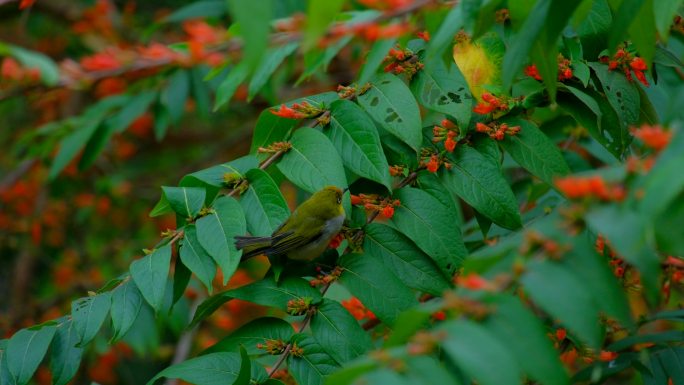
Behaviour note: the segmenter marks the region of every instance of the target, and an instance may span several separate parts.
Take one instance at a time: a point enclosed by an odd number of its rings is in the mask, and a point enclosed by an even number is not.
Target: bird
[[[300,261],[310,261],[315,259],[325,251],[331,240],[341,231],[345,218],[345,214],[342,204],[342,197],[349,188],[341,189],[335,186],[326,186],[297,207],[293,213],[269,236],[235,236],[235,248],[243,251],[242,260],[263,254],[269,256],[284,256],[290,259]]]

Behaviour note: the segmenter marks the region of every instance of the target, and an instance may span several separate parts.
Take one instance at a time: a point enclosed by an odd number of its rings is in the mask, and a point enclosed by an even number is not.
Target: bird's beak
[[[349,187],[343,189],[343,194],[347,192],[349,189]]]

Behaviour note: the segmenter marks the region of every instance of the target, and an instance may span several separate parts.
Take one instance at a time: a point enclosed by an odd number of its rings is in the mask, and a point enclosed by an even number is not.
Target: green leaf
[[[380,368],[363,374],[355,383],[366,384],[381,384],[404,385],[409,385],[413,384],[409,379],[403,376],[393,369],[387,368]]]
[[[552,186],[554,178],[568,174],[570,170],[558,147],[531,121],[516,118],[502,119],[502,121],[510,126],[520,126],[521,130],[514,136],[507,135],[501,143],[503,147],[512,157],[516,162],[548,184]]]
[[[401,203],[396,209],[391,221],[395,227],[409,238],[421,249],[431,257],[440,269],[444,277],[451,277],[461,265],[462,261],[468,253],[463,242],[458,222],[453,220],[452,213],[447,212],[436,198],[424,191],[415,188],[405,187],[395,193],[394,198],[399,199]]]
[[[503,177],[498,167],[487,160],[485,156],[469,146],[457,146],[455,150],[449,157],[453,164],[452,170],[442,170],[440,177],[447,187],[480,213],[490,219],[495,223],[505,228],[514,229],[521,227],[521,219],[517,202],[509,185]]]
[[[250,67],[246,61],[242,61],[231,69],[228,74],[219,85],[217,89],[213,111],[216,111],[225,104],[229,102],[240,84],[246,80],[250,71]]]
[[[164,302],[164,295],[167,284],[171,258],[172,248],[170,244],[166,244],[144,257],[133,262],[130,267],[131,276],[145,299],[155,311],[159,311]]]
[[[430,194],[431,195],[446,207],[447,211],[452,214],[459,224],[463,224],[463,214],[462,214],[459,200],[457,196],[447,189],[440,179],[433,173],[426,170],[418,171],[417,185],[420,189]],[[497,146],[495,151],[500,151]]]
[[[419,330],[427,328],[430,324],[431,316],[431,312],[425,310],[420,308],[412,308],[400,314],[391,333],[385,341],[383,345],[384,348],[388,348],[401,346],[407,344]]]
[[[267,236],[272,234],[290,215],[290,211],[287,204],[278,187],[269,174],[260,169],[253,169],[248,172],[246,176],[249,183],[249,187],[241,196],[240,203],[244,211],[247,223],[247,229],[249,233],[255,236]]]
[[[302,334],[294,335],[293,342],[298,348],[303,350],[303,354],[300,356],[289,355],[287,359],[288,369],[298,384],[315,385],[321,385],[324,383],[326,376],[336,371],[340,368],[334,360],[313,337]]]
[[[375,41],[367,54],[365,62],[360,72],[359,78],[357,83],[362,86],[375,74],[378,68],[384,60],[389,51],[394,45],[396,41],[396,38],[392,38],[388,39],[383,39]]]
[[[49,179],[53,179],[57,177],[62,170],[75,158],[78,153],[87,143],[96,131],[100,124],[100,120],[95,120],[84,124],[67,136],[61,141],[59,150],[50,167],[50,170],[48,175]]]
[[[422,141],[420,110],[410,90],[400,78],[389,74],[381,74],[371,80],[370,88],[363,94],[358,96],[357,101],[380,126],[406,143],[417,152],[420,148]]]
[[[239,372],[238,376],[233,383],[233,385],[250,385],[251,375],[251,369],[252,367],[250,359],[246,351],[243,346],[239,346],[239,350],[241,361]]]
[[[247,155],[232,161],[210,167],[187,175],[182,178],[179,185],[188,187],[205,185],[219,188],[223,187],[224,179],[224,175],[228,173],[234,173],[240,176],[245,175],[248,170],[258,167],[259,161],[255,156]],[[205,205],[207,203],[205,198]]]
[[[639,54],[645,61],[648,67],[651,67],[656,48],[657,36],[654,11],[654,7],[655,3],[659,9],[662,5],[660,0],[640,0],[641,6],[628,29],[630,39]],[[617,15],[615,22],[616,24],[620,15]],[[630,0],[623,0],[623,4],[628,2]]]
[[[417,73],[411,81],[411,89],[419,102],[428,109],[448,115],[455,118],[462,132],[466,131],[468,127],[472,113],[473,99],[466,81],[455,63],[450,63],[447,69],[440,61],[439,64],[427,67]]]
[[[457,4],[451,9],[437,31],[433,35],[426,49],[425,57],[429,67],[431,62],[439,60],[446,49],[449,48],[453,41],[455,34],[463,27],[465,19],[462,4]]]
[[[173,281],[173,288],[172,304],[176,305],[175,304],[182,298],[189,283],[192,273],[179,259],[177,259],[174,266]]]
[[[649,173],[641,179],[639,186],[644,191],[643,198],[639,202],[640,209],[641,213],[647,217],[653,218],[664,212],[668,207],[684,189],[684,175],[679,171],[684,160],[684,154],[681,152],[684,147],[684,133],[680,131],[676,133],[668,146],[658,158],[655,164]]]
[[[204,204],[206,191],[204,188],[194,187],[176,187],[162,186],[163,192],[173,211],[179,215],[186,218],[194,218],[202,208]]]
[[[54,86],[58,84],[60,79],[59,68],[55,62],[49,57],[42,53],[25,49],[17,46],[8,45],[5,47],[9,48],[9,53],[13,56],[26,68],[38,69],[40,72],[41,79],[46,86]]]
[[[384,224],[372,223],[365,226],[364,251],[367,257],[376,259],[377,263],[387,267],[408,287],[435,295],[439,295],[450,286],[448,280],[426,253],[425,253],[408,238],[398,231]]]
[[[215,17],[219,17],[225,14],[227,10],[226,10],[225,0],[205,0],[201,1],[197,1],[181,7],[159,21],[165,23],[171,23],[183,21],[189,19]]]
[[[673,20],[677,13],[683,2],[682,0],[661,0],[659,1],[655,1],[650,4],[652,6],[654,14],[656,28],[663,41],[666,41],[669,35]]]
[[[373,122],[359,106],[349,100],[339,100],[332,103],[329,128],[324,128],[324,132],[330,140],[340,156],[344,165],[350,170],[360,176],[377,182],[384,185],[391,191],[391,182],[388,164],[381,146],[380,138]]]
[[[184,227],[184,236],[180,246],[179,256],[184,265],[188,267],[205,286],[211,295],[213,287],[212,282],[216,273],[216,267],[212,258],[199,243],[196,226],[191,224]],[[218,232],[211,240],[224,239],[223,233]]]
[[[287,322],[280,318],[268,317],[262,318],[258,318],[244,325],[219,341],[215,344],[207,349],[202,354],[224,351],[224,352],[235,351],[239,346],[243,346],[249,355],[256,355],[265,352],[258,348],[256,344],[264,344],[269,340],[278,340],[287,342],[294,334],[294,328]]]
[[[270,109],[265,109],[260,114],[258,118],[253,132],[252,143],[250,149],[250,154],[257,154],[258,149],[261,147],[266,147],[275,142],[285,141],[289,136],[292,130],[298,123],[298,121],[294,119],[287,119],[279,117],[273,114]]]
[[[306,19],[306,24],[304,32],[303,46],[307,51],[315,46],[320,37],[322,37],[331,24],[339,14],[346,0],[309,0],[308,5]]]
[[[526,272],[522,278],[525,291],[534,302],[578,336],[582,341],[595,348],[600,346],[602,339],[601,329],[598,320],[599,310],[596,305],[594,297],[580,278],[571,269],[550,261],[541,261],[535,260],[528,263]]]
[[[62,323],[58,326],[50,347],[51,356],[50,357],[50,372],[52,373],[53,385],[66,385],[74,376],[77,372],[82,358],[83,348],[77,346],[79,342],[80,338],[74,325],[74,321],[64,319]]]
[[[177,378],[194,384],[209,385],[224,385],[228,383],[232,383],[237,379],[240,372],[241,364],[241,359],[240,354],[232,352],[218,352],[197,357],[169,367],[159,373],[146,384],[152,385],[162,378]],[[251,378],[254,382],[260,383],[268,378],[264,368],[258,365],[253,365],[251,369]]]
[[[635,85],[626,78],[622,72],[608,70],[608,66],[604,64],[594,63],[589,64],[596,74],[602,86],[606,98],[617,114],[624,129],[637,123],[639,118],[640,110],[640,97]]]
[[[4,385],[15,384],[15,380],[14,379],[9,371],[7,363],[7,346],[8,340],[3,338],[0,342],[0,384]]]
[[[197,239],[202,247],[214,260],[221,269],[223,274],[223,284],[225,285],[230,278],[234,273],[241,259],[242,251],[235,248],[234,239],[235,235],[244,235],[246,232],[245,214],[237,200],[231,197],[224,196],[219,198],[214,203],[212,212],[196,221],[197,231]]]
[[[344,36],[324,50],[311,50],[304,55],[304,70],[301,75],[297,80],[295,86],[312,76],[321,66],[325,71],[329,64],[348,43],[352,40],[352,36]]]
[[[463,319],[446,322],[441,328],[448,334],[442,345],[446,353],[458,366],[462,371],[471,376],[481,385],[492,385],[521,384],[521,378],[520,369],[512,352],[500,340],[484,327],[472,321]],[[491,363],[496,363],[494,368]]]
[[[256,67],[262,57],[267,46],[271,20],[273,16],[273,1],[256,1],[228,0],[228,9],[235,23],[239,23],[240,29],[240,36],[242,37],[244,50],[243,60],[247,70]]]
[[[407,361],[407,370],[406,374],[409,378],[411,384],[420,385],[429,385],[433,384],[448,385],[461,385],[456,376],[447,369],[445,365],[436,358],[426,355],[416,355],[414,356],[410,356]]]
[[[125,335],[131,327],[138,316],[140,310],[143,303],[143,299],[140,292],[134,282],[129,280],[115,288],[112,293],[112,299],[111,314],[113,334],[111,341],[117,341]]]
[[[648,223],[643,220],[642,214],[626,208],[615,206],[605,206],[589,212],[586,216],[586,220],[590,227],[603,235],[611,242],[611,246],[627,261],[639,269],[642,282],[646,290],[647,295],[650,300],[656,300],[659,290],[658,277],[660,273],[660,258],[655,252],[655,241],[648,228]]]
[[[157,93],[153,91],[145,91],[131,97],[129,102],[113,117],[111,122],[112,130],[119,133],[125,130],[138,118],[146,112],[152,103],[157,97]]]
[[[290,43],[285,45],[273,48],[268,50],[259,65],[255,70],[248,87],[248,101],[251,101],[254,96],[261,90],[271,76],[282,62],[298,48],[299,43]]]
[[[588,234],[575,237],[571,249],[566,257],[562,259],[563,264],[573,271],[583,281],[585,286],[589,288],[602,312],[620,322],[622,326],[629,328],[633,327],[633,322],[627,297],[621,285],[610,268],[606,257],[597,253],[588,239]]]
[[[545,327],[540,321],[537,316],[528,310],[517,297],[505,295],[498,298],[494,304],[496,311],[489,315],[482,324],[487,329],[512,352],[522,370],[533,379],[544,385],[566,385],[570,383],[568,376],[559,359],[557,353],[546,334]]]
[[[417,304],[416,300],[410,289],[400,283],[396,276],[382,266],[359,254],[346,254],[340,258],[338,264],[345,269],[340,278],[340,282],[384,323],[392,326],[399,314]]]
[[[588,16],[580,24],[577,28],[577,32],[582,44],[585,57],[591,58],[598,56],[600,52],[607,46],[607,35],[612,24],[612,14],[609,6],[607,0],[593,0]]]
[[[89,343],[97,334],[109,313],[111,305],[111,292],[106,292],[93,296],[85,297],[72,302],[71,307],[71,314],[74,325],[77,332],[80,337],[80,341],[79,346],[83,347]]]
[[[319,291],[311,287],[310,283],[305,279],[292,277],[287,277],[277,283],[271,278],[267,278],[235,289],[222,292],[210,297],[202,303],[199,306],[190,325],[192,327],[211,314],[222,305],[226,302],[234,298],[240,299],[266,306],[271,306],[286,311],[288,301],[292,300],[311,299],[313,304],[318,303],[321,299],[321,295]]]
[[[301,128],[294,133],[291,140],[292,147],[277,164],[278,169],[285,175],[288,180],[304,190],[313,193],[328,185],[332,185],[343,188],[347,187],[347,183],[342,162],[333,146],[325,135],[313,129],[307,128]]]
[[[343,364],[356,358],[362,355],[372,348],[372,342],[370,336],[360,327],[358,321],[343,307],[338,302],[327,299],[323,299],[322,303],[316,307],[316,312],[312,318],[310,325],[313,336],[325,351],[339,363]]]
[[[169,77],[169,81],[165,88],[161,91],[160,98],[161,103],[167,108],[171,122],[177,122],[183,115],[185,111],[185,106],[190,90],[190,76],[188,71],[180,69]]]
[[[28,383],[45,355],[56,331],[56,327],[53,325],[18,330],[9,340],[7,344],[6,355],[6,361],[9,372],[17,385],[23,385]]]

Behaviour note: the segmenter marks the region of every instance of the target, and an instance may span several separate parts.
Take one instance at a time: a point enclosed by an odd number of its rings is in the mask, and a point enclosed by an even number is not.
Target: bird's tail
[[[242,261],[262,254],[269,255],[269,252],[272,248],[272,237],[239,236],[235,236],[235,245],[238,250],[243,250]]]

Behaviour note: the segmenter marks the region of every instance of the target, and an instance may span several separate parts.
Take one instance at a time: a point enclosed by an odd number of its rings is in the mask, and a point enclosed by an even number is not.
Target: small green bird
[[[346,191],[334,186],[327,186],[313,195],[299,206],[284,223],[279,226],[270,236],[263,237],[245,236],[236,236],[235,248],[243,250],[242,260],[263,254],[269,256],[282,255],[294,260],[313,260],[323,253],[334,236],[341,230],[345,217],[345,213],[341,203],[343,195]]]

